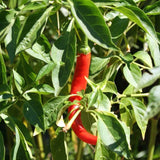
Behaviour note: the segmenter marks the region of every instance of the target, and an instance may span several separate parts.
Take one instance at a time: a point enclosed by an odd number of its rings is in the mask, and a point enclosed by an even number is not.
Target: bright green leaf
[[[7,84],[7,80],[6,71],[6,66],[4,61],[3,56],[1,52],[1,47],[0,50],[0,85],[5,84]]]
[[[146,72],[143,74],[141,78],[137,84],[137,89],[136,87],[137,90],[147,87],[151,85],[157,80],[160,78],[160,66],[156,66],[158,67],[155,67],[151,69],[150,69]]]
[[[37,75],[36,80],[37,82],[39,80],[44,76],[48,74],[53,70],[56,65],[55,63],[51,62],[42,67]]]
[[[65,101],[70,97],[68,96],[58,96],[60,97],[55,97],[51,99],[46,103],[45,103],[43,108],[44,112],[45,128],[46,129],[47,129],[55,122],[60,118],[57,118],[61,116],[61,115],[60,111],[64,109],[63,108],[66,106],[64,105]]]
[[[115,152],[120,155],[125,157],[126,158],[131,158],[130,150],[129,149],[130,147],[128,143],[128,135],[125,135],[129,133],[129,131],[128,130],[126,134],[126,129],[122,128],[124,127],[114,114],[106,112],[96,112],[98,111],[94,112],[97,114],[98,118],[98,132],[101,139],[105,146],[112,151]]]
[[[13,69],[14,80],[16,87],[19,92],[19,93],[23,93],[23,88],[25,84],[25,80],[24,79],[19,73],[14,70]]]
[[[160,89],[160,85],[156,85],[158,86],[155,86],[150,90],[148,99],[149,101],[147,106],[146,119],[148,119],[152,118],[157,115],[160,111],[160,99],[159,101],[160,95],[160,91],[159,93]]]
[[[110,59],[111,58],[104,58],[96,57],[92,57],[91,61],[90,70],[90,75],[92,76],[96,75],[101,72],[103,68],[107,65]]]
[[[47,38],[42,34],[38,39],[33,45],[32,48],[26,49],[26,51],[25,49],[26,53],[35,58],[43,61],[46,63],[49,63],[51,61],[50,58],[50,51],[51,47],[49,42]]]
[[[16,54],[19,53],[19,52],[24,50],[30,48],[37,39],[38,37],[39,39],[40,34],[43,32],[46,21],[48,18],[51,11],[53,7],[51,5],[48,9],[47,7],[46,10],[43,10],[39,12],[35,12],[28,17],[26,21],[22,30],[21,34],[16,51]]]
[[[141,131],[143,139],[145,137],[145,133],[147,128],[147,123],[148,123],[147,119],[144,118],[144,117],[146,113],[146,107],[143,102],[138,99],[134,98],[127,98],[127,99],[130,103],[132,106],[134,113],[136,121]]]
[[[125,65],[124,69],[123,67],[123,72],[126,79],[129,83],[135,87],[137,87],[138,84],[141,77],[141,72],[139,68],[136,64],[131,63],[128,68],[128,65]]]
[[[50,85],[46,84],[41,84],[37,86],[34,86],[36,87],[29,89],[31,90],[27,90],[24,94],[31,93],[35,93],[42,94],[46,95],[44,94],[53,94],[54,92],[54,90]]]
[[[159,44],[152,38],[153,37],[148,34],[146,34],[148,42],[149,47],[151,54],[152,57],[154,62],[155,66],[159,66],[160,64],[160,49]]]
[[[105,146],[102,142],[102,141],[98,135],[98,138],[96,148],[95,156],[94,160],[105,160],[109,159],[116,160],[116,154],[110,150],[105,147]]]
[[[25,6],[22,10],[26,10],[24,11],[28,10],[32,10],[41,9],[47,7],[48,3],[47,5],[44,1],[39,1],[35,2],[37,1],[33,2],[35,1],[31,2],[26,5]]]
[[[68,27],[66,32],[54,43],[52,47],[51,54],[52,59],[56,65],[53,70],[52,73],[52,79],[53,85],[55,89],[55,95],[57,96],[66,83],[69,77],[72,70],[73,65],[74,65],[76,50],[76,37],[75,32],[73,28],[73,21],[71,21]]]
[[[89,39],[102,47],[108,49],[108,48],[116,50],[118,50],[118,49],[113,43],[111,39],[111,35],[109,30],[100,11],[96,6],[91,0],[71,0],[73,1],[69,1],[69,2],[71,6],[71,11],[77,22],[85,34],[86,34]]]
[[[152,68],[152,62],[151,58],[147,52],[143,51],[139,51],[134,54],[134,55],[137,59],[141,60],[144,64],[151,68]]]

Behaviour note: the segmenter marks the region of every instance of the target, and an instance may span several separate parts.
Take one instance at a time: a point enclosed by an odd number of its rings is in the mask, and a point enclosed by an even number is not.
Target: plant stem
[[[156,137],[157,133],[157,129],[158,119],[151,119],[151,123],[150,138],[148,150],[148,156],[147,160],[153,160],[153,158],[155,146]]]
[[[83,146],[84,142],[80,140],[79,142],[78,149],[77,156],[76,160],[81,160],[83,150]]]
[[[44,150],[43,141],[42,134],[41,133],[37,135],[37,140],[40,153],[40,160],[43,160],[45,158],[45,154]]]

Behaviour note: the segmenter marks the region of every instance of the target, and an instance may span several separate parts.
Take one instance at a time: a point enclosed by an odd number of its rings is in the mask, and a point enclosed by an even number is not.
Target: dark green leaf
[[[148,5],[144,8],[144,12],[145,11],[147,15],[160,15],[160,1],[158,1],[150,5]]]
[[[129,130],[125,125],[120,122],[114,114],[106,112],[96,112],[98,111],[94,112],[97,114],[98,118],[98,132],[101,139],[104,145],[109,149],[114,152],[115,152],[120,155],[125,157],[126,158],[131,158],[131,156],[129,148],[129,140],[128,138],[130,134],[129,135]]]
[[[127,27],[129,22],[128,18],[127,18],[123,16],[117,16],[117,17],[113,19],[112,24],[110,27],[111,34],[113,39],[117,39],[119,37],[123,34]],[[122,27],[119,27],[120,26]]]
[[[43,32],[46,21],[48,18],[51,11],[53,7],[51,5],[48,9],[47,7],[46,9],[39,12],[35,12],[29,16],[25,23],[21,33],[20,37],[16,51],[16,54],[31,47],[35,41],[39,38],[40,34]]]
[[[38,101],[32,100],[28,100],[30,101],[25,101],[24,105],[23,106],[23,112],[25,117],[32,125],[37,126],[43,130],[44,130],[44,118],[42,104]]]
[[[1,11],[0,14],[0,23],[1,21],[0,30],[0,42],[1,42],[8,32],[10,28],[13,24],[14,20],[15,12],[14,10],[4,10],[6,11]]]
[[[37,75],[36,80],[37,82],[39,80],[44,76],[48,74],[53,70],[56,65],[55,63],[51,62],[49,62],[49,63],[42,67]]]
[[[3,85],[1,84],[6,85],[7,84],[7,80],[6,71],[6,67],[3,57],[2,53],[1,53],[0,54],[0,85]],[[1,51],[1,50],[0,48],[0,53]]]
[[[13,62],[15,55],[17,43],[17,39],[19,34],[20,26],[20,21],[18,16],[14,21],[12,27],[10,27],[10,30],[9,30],[7,35],[4,41],[5,43],[6,48],[10,58],[11,62]]]
[[[16,87],[20,94],[21,93],[22,95],[23,91],[23,88],[25,84],[25,82],[24,78],[20,75],[19,76],[19,72],[18,74],[15,70],[13,70],[14,80]]]
[[[37,86],[34,86],[36,87],[29,89],[31,90],[27,90],[24,94],[31,93],[46,94],[53,94],[54,92],[54,90],[50,85],[46,84],[41,84]]]
[[[123,67],[123,72],[126,79],[129,83],[135,87],[137,87],[137,86],[139,82],[139,79],[140,81],[142,74],[141,76],[141,72],[138,66],[137,65],[132,63],[132,65],[131,63],[128,68],[128,65],[125,65],[124,69]]]
[[[135,53],[134,56],[138,59],[142,61],[143,63],[151,68],[152,68],[152,61],[150,56],[147,52],[143,51],[139,51]]]
[[[1,95],[0,93],[0,102],[8,100],[11,98],[12,98],[13,95],[12,94],[8,94],[6,93]]]
[[[142,75],[142,76],[137,85],[137,90],[147,87],[151,85],[157,80],[160,78],[160,66],[156,66],[158,67],[155,67],[151,69],[150,69]]]
[[[0,130],[0,154],[1,160],[5,160],[5,148],[3,136]]]
[[[156,41],[158,42],[159,41],[157,37],[157,35],[155,31],[154,27],[151,21],[141,9],[132,5],[128,5],[128,6],[119,7],[113,8],[113,9],[118,11],[125,15],[126,16],[132,21],[134,22],[140,27],[147,33]]]
[[[60,115],[59,114],[61,110],[65,107],[64,104],[64,102],[70,97],[68,96],[58,96],[60,97],[55,97],[50,100],[46,103],[45,103],[43,108],[44,112],[45,128],[46,129],[48,129],[55,121],[56,123],[56,121]]]
[[[147,106],[146,119],[148,119],[152,118],[157,115],[160,111],[160,101],[159,99],[160,95],[160,91],[159,93],[160,89],[160,85],[156,85],[158,86],[155,86],[150,90],[148,99],[149,101]]]
[[[75,32],[73,28],[73,21],[71,21],[69,25],[67,30],[64,35],[63,35],[54,43],[52,47],[51,54],[52,59],[56,65],[53,70],[52,73],[52,79],[53,85],[55,89],[55,95],[57,96],[66,83],[70,75],[72,68],[74,64],[76,51],[76,39]]]
[[[51,61],[50,58],[50,51],[51,47],[49,42],[47,38],[42,34],[38,39],[33,45],[32,48],[27,49],[24,51],[28,52],[26,53],[33,57],[37,59],[39,59],[45,62],[45,63],[49,63]]]
[[[64,133],[62,132],[60,132],[57,137],[52,139],[50,145],[51,150],[53,158],[55,159],[53,160],[66,160],[68,159],[67,156],[66,144],[64,143],[66,143],[64,139]]]
[[[113,43],[111,39],[111,35],[109,30],[100,11],[96,6],[91,0],[71,0],[73,1],[69,1],[71,8],[72,13],[80,27],[90,40],[94,42],[104,48],[108,49],[108,48],[116,50],[118,50],[118,49]]]

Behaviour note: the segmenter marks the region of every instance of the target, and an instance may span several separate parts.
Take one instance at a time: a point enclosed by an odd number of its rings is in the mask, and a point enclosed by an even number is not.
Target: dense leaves
[[[125,159],[146,160],[156,160],[160,158],[159,128],[160,108],[160,86],[159,82],[160,76],[160,1],[124,0],[56,0],[52,1],[48,0],[0,0],[0,159],[11,159],[16,160],[20,159],[31,160],[37,159],[44,160],[54,159],[60,160],[85,159],[106,160],[104,159],[120,160]],[[81,42],[82,47],[89,45],[91,53],[91,61],[88,78],[85,77],[88,85],[86,91],[81,91],[74,95],[70,95],[71,81],[75,70],[76,54],[79,48]],[[78,140],[71,128],[73,121],[80,112],[79,119],[81,118],[83,126],[90,132],[97,136],[97,142],[96,146],[89,145]],[[80,108],[79,112],[73,116],[74,119],[69,120],[68,106],[75,104]],[[72,96],[76,96],[75,101],[71,102],[68,99]]]

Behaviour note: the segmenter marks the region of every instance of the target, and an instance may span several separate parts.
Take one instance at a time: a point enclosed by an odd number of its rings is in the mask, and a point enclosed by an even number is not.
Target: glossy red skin
[[[86,81],[85,77],[88,77],[89,73],[90,62],[91,58],[91,53],[85,54],[81,53],[77,55],[77,62],[76,64],[75,71],[71,87],[71,93],[69,94],[75,94],[80,91],[83,90],[85,90],[87,85],[87,81]],[[72,128],[76,135],[83,141],[90,144],[95,145],[96,145],[97,141],[97,136],[95,136],[88,132],[84,127],[82,123],[81,116],[81,114],[79,114],[77,118],[75,120],[72,125]],[[77,105],[73,105],[68,108],[68,112],[70,113],[69,118],[70,120],[79,108],[78,103]],[[79,96],[73,96],[68,99],[72,102],[75,100],[80,101],[81,99],[81,97]]]

